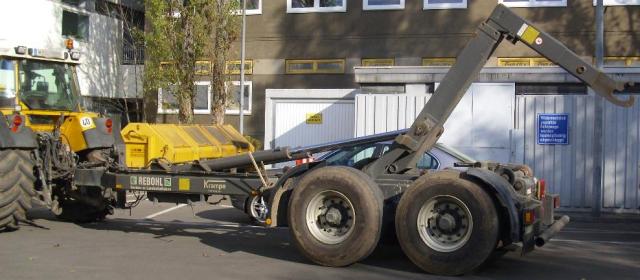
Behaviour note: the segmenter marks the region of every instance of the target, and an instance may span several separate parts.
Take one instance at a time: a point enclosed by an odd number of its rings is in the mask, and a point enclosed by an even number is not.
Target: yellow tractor
[[[17,46],[0,50],[0,145],[0,230],[17,228],[19,221],[26,221],[26,212],[35,202],[49,208],[61,218],[79,222],[85,222],[102,219],[111,211],[115,196],[108,190],[86,186],[77,186],[74,182],[74,170],[79,167],[90,167],[98,169],[105,167],[114,159],[114,132],[119,130],[112,120],[84,110],[81,105],[76,69],[81,53],[66,49],[52,50]]]

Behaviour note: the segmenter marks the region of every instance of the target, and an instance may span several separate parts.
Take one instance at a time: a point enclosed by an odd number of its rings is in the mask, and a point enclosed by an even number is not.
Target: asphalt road
[[[44,209],[32,212],[35,224],[23,226],[19,231],[0,233],[0,279],[241,279],[439,279],[446,278],[423,273],[408,260],[396,244],[382,244],[366,261],[344,268],[331,268],[314,265],[305,259],[293,245],[287,229],[267,229],[251,225],[243,213],[230,207],[225,201],[220,205],[177,206],[170,204],[154,204],[146,201],[131,212],[119,210],[105,222],[79,225],[58,221]],[[525,257],[513,252],[465,277],[469,279],[640,279],[640,222],[571,222],[555,240]]]

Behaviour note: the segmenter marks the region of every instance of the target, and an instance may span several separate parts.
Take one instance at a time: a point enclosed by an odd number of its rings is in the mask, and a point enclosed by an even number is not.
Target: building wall
[[[295,88],[358,88],[353,73],[353,67],[361,65],[361,58],[395,58],[395,66],[419,66],[425,57],[455,57],[473,35],[477,26],[488,17],[498,0],[469,1],[466,9],[423,10],[423,1],[407,1],[404,10],[386,10],[378,11],[362,10],[363,0],[347,0],[347,12],[287,14],[287,1],[272,1],[262,0],[262,14],[247,16],[247,59],[254,61],[253,75],[247,75],[247,80],[253,80],[253,113],[245,119],[245,127],[247,134],[260,138],[264,136],[264,89]],[[594,54],[594,8],[591,1],[568,0],[567,7],[546,7],[512,8],[519,14],[564,43],[587,61],[591,61]],[[640,6],[612,6],[605,9],[605,56],[640,56]],[[345,59],[345,74],[301,75],[285,74],[285,59],[335,59]],[[496,51],[486,66],[497,66],[497,57],[536,57],[535,53],[524,46],[504,43]],[[225,121],[235,125],[239,124],[236,116],[228,116]],[[197,116],[197,121],[210,121],[208,116]],[[235,54],[239,58],[239,44],[234,48]]]
[[[88,37],[84,39],[76,39],[74,43],[75,49],[81,52],[81,64],[77,70],[82,95],[98,97],[134,97],[135,93],[132,88],[128,69],[124,69],[120,62],[122,46],[122,27],[120,21],[94,12],[92,8],[76,7],[56,1],[44,0],[2,0],[0,4],[0,10],[4,11],[0,23],[3,27],[0,31],[0,46],[9,48],[20,45],[30,47],[50,49],[64,49],[64,42],[66,37],[62,35],[62,19],[63,9],[88,16],[89,20],[88,31]],[[92,4],[93,0],[86,3]]]

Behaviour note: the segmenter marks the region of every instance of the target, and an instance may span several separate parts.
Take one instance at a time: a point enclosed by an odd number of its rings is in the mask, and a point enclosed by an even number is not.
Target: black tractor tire
[[[19,222],[27,219],[27,211],[32,208],[31,200],[35,195],[34,184],[36,180],[34,173],[34,167],[35,163],[29,150],[8,149],[4,150],[0,150],[0,231],[7,230],[16,230],[19,226]]]
[[[295,243],[300,252],[313,262],[326,266],[339,267],[351,265],[369,256],[377,246],[380,238],[383,214],[383,194],[375,182],[364,173],[353,168],[340,166],[328,166],[313,170],[303,176],[294,187],[288,204],[288,224]]]
[[[441,275],[461,275],[472,271],[485,262],[495,249],[498,241],[499,233],[499,223],[496,207],[490,196],[479,186],[467,180],[460,178],[460,173],[456,171],[443,171],[424,175],[414,182],[401,197],[397,210],[395,220],[397,238],[403,251],[411,261],[426,272]]]

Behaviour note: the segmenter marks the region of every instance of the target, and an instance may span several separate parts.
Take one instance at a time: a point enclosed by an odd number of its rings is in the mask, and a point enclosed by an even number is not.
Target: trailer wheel
[[[492,200],[486,192],[479,186],[469,181],[459,178],[459,173],[452,171],[444,171],[430,174],[423,176],[414,182],[402,196],[399,203],[395,220],[397,237],[402,249],[412,262],[427,272],[442,275],[460,275],[471,271],[483,263],[491,254],[496,247],[499,233],[499,226],[497,212]]]
[[[383,212],[383,195],[377,185],[365,174],[358,170],[348,167],[330,166],[316,169],[305,175],[300,180],[294,188],[289,203],[289,227],[296,245],[303,255],[318,264],[328,266],[347,266],[363,259],[370,255],[377,245],[380,236]]]
[[[10,149],[6,150],[0,150],[0,230],[13,230],[17,229],[20,221],[26,220],[26,213],[31,207],[31,199],[35,194],[34,185],[36,178],[34,175],[34,161],[31,156],[30,151],[26,150],[19,150]]]

